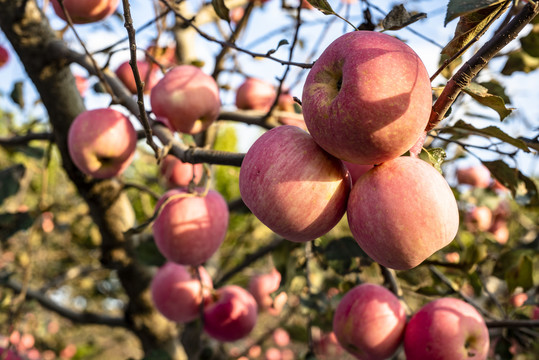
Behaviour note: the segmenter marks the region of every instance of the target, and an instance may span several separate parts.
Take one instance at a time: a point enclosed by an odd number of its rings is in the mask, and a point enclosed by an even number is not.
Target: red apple
[[[457,252],[449,252],[451,253],[446,253],[444,257],[445,257],[445,259],[448,263],[452,263],[456,264],[459,263],[460,259],[460,254]]]
[[[12,350],[0,348],[0,358],[3,360],[23,360],[23,358],[18,355],[17,354],[17,353]]]
[[[264,360],[283,360],[282,358],[282,354],[280,349],[273,347],[269,347],[271,348],[266,349],[264,356]]]
[[[277,105],[277,110],[291,114],[289,115],[283,115],[277,117],[278,122],[284,125],[291,125],[299,127],[303,130],[307,131],[306,125],[301,114],[296,113],[295,108],[295,101],[292,95],[288,93],[280,93]]]
[[[4,66],[9,60],[10,57],[9,53],[5,47],[1,46],[0,47],[0,67]]]
[[[349,225],[354,237],[362,249],[373,259],[380,264],[393,269],[404,270],[412,268],[418,265],[431,255],[451,242],[457,233],[459,225],[459,216],[457,203],[451,189],[444,178],[433,166],[419,159],[403,156],[386,162],[370,170],[357,181],[350,194],[347,211]]]
[[[259,220],[276,233],[290,241],[303,242],[315,239],[325,234],[337,224],[344,214],[351,183],[348,173],[341,161],[328,154],[317,145],[309,134],[295,126],[283,125],[270,130],[257,139],[248,151],[241,166],[239,180],[240,193],[245,204]]]
[[[340,159],[355,163],[371,165],[381,163],[397,157],[408,151],[424,131],[431,113],[432,99],[430,80],[426,69],[419,57],[408,45],[390,35],[369,31],[354,31],[340,36],[327,47],[309,72],[303,90],[302,107],[308,130],[318,144],[327,151]]]
[[[343,161],[343,163],[349,172],[352,180],[352,184],[355,184],[359,178],[363,175],[368,171],[373,168],[373,165],[367,165],[357,164],[345,161]]]
[[[303,9],[310,10],[315,8],[306,0],[300,0],[301,2],[301,8]]]
[[[461,184],[465,184],[473,186],[479,188],[486,188],[490,185],[491,181],[491,175],[489,170],[483,165],[469,167],[457,169],[456,173],[457,177],[457,181]]]
[[[192,321],[199,317],[200,313],[200,307],[205,298],[210,297],[210,290],[214,288],[211,278],[205,269],[201,265],[198,268],[203,287],[201,294],[201,284],[196,275],[196,269],[177,264],[168,262],[160,268],[153,278],[151,285],[151,291],[153,302],[160,313],[170,320],[175,322],[184,323]]]
[[[345,351],[339,343],[336,337],[334,331],[324,334],[318,339],[314,343],[314,352],[319,360],[329,360],[340,359],[343,355]]]
[[[274,303],[271,294],[279,288],[281,280],[281,275],[278,270],[274,268],[268,273],[256,275],[251,278],[249,282],[249,290],[255,299],[258,305],[259,309],[268,309],[272,307]]]
[[[513,306],[517,308],[523,306],[524,304],[528,299],[528,295],[525,293],[519,293],[511,296],[510,301],[510,302]]]
[[[84,97],[88,88],[88,80],[85,78],[79,75],[74,75],[77,89],[81,95],[81,97]]]
[[[229,15],[230,19],[230,20],[233,24],[237,24],[243,17],[245,13],[245,9],[242,7],[237,7],[230,9]]]
[[[499,244],[503,245],[507,243],[510,235],[509,230],[507,223],[507,221],[503,219],[496,219],[488,230],[489,232],[493,234],[495,239]]]
[[[489,347],[489,334],[484,320],[480,314],[474,307],[459,299],[453,298],[442,298],[433,301],[422,307],[410,320],[405,330],[404,347],[407,360],[462,360],[466,359],[475,360],[486,360]]]
[[[164,68],[169,68],[177,65],[176,50],[176,46],[172,45],[164,47],[159,47],[154,45],[150,45],[146,51],[146,53],[152,56],[160,65],[166,67]],[[153,61],[148,55],[145,60],[148,62]]]
[[[365,283],[355,287],[344,295],[336,308],[333,320],[333,330],[339,342],[344,349],[359,359],[370,360],[376,360],[388,358],[395,352],[402,340],[406,323],[406,313],[398,298],[387,289],[379,285]]]
[[[74,24],[82,24],[96,22],[104,19],[113,14],[116,10],[120,0],[64,0],[63,3],[66,10],[69,14],[71,19]],[[58,0],[52,0],[52,4],[55,12],[59,17],[65,21],[66,19],[60,6]]]
[[[492,211],[488,207],[484,206],[476,206],[466,213],[465,220],[466,227],[469,231],[474,232],[480,232],[487,231],[490,227],[492,223]]]
[[[98,178],[110,178],[121,174],[130,164],[134,156],[137,139],[136,131],[128,118],[118,111],[108,108],[85,111],[77,116],[71,125],[68,135],[68,148],[71,158],[77,167],[85,174]]]
[[[158,81],[158,67],[155,65],[145,61],[137,61],[137,66],[140,77],[142,82],[144,82],[144,93],[149,93]],[[131,66],[129,61],[125,61],[116,69],[115,73],[120,80],[132,94],[137,94],[137,87]]]
[[[239,86],[236,93],[236,105],[238,109],[247,110],[252,110],[269,111],[269,110],[275,99],[276,95],[276,91],[273,85],[263,80],[255,78],[247,78],[242,85]]]
[[[278,328],[276,329],[275,329],[272,335],[272,338],[275,344],[279,347],[284,347],[289,345],[290,343],[290,336],[288,332],[284,329],[282,328]]]
[[[186,189],[175,189],[167,191],[161,198],[156,207],[157,208],[164,204],[153,225],[153,233],[155,242],[162,255],[170,261],[184,265],[200,265],[211,257],[217,250],[225,239],[228,226],[229,213],[227,203],[217,191],[211,190],[205,195],[198,195],[204,193],[204,189],[198,187],[195,194],[188,193]]]
[[[255,326],[257,318],[257,308],[256,301],[248,291],[236,285],[228,285],[216,290],[213,301],[204,307],[204,329],[209,336],[219,341],[228,342],[236,341],[248,335]]]
[[[219,114],[221,103],[220,105],[219,89],[215,80],[210,76],[204,73],[200,68],[189,65],[181,65],[175,67],[168,71],[165,75],[153,88],[150,95],[150,100],[153,112],[156,116],[167,118],[170,124],[175,131],[191,134],[196,134],[208,128],[217,118]]]
[[[204,171],[203,164],[195,164],[185,163],[176,157],[171,155],[167,155],[162,159],[160,167],[160,175],[165,181],[166,188],[183,187],[187,187],[192,180],[197,185],[200,181]]]

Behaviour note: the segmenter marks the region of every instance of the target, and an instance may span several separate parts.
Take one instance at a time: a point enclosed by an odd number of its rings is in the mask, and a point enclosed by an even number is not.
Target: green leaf
[[[26,168],[21,164],[17,164],[5,169],[0,171],[0,205],[4,202],[6,198],[16,194],[19,190],[20,186],[20,182],[23,177],[25,173]]]
[[[24,104],[23,87],[23,83],[22,81],[18,81],[14,83],[10,96],[14,103],[16,103],[21,109],[24,108],[25,102]]]
[[[151,241],[146,241],[140,243],[135,249],[135,256],[139,262],[145,265],[150,266],[156,266],[161,267],[166,261],[166,260],[156,246],[155,242]]]
[[[442,54],[446,55],[449,57],[453,56],[485,29],[492,20],[501,15],[505,11],[499,11],[507,5],[504,3],[496,2],[491,6],[483,7],[477,10],[464,14],[460,19],[455,30],[454,38],[442,49]]]
[[[441,166],[446,157],[446,153],[444,149],[442,148],[431,148],[429,149],[422,149],[421,153],[419,155],[420,158],[425,161],[429,163],[441,173],[442,173],[442,169]]]
[[[328,243],[324,250],[324,253],[327,260],[347,260],[353,257],[361,257],[365,258],[369,256],[359,247],[359,246],[353,237],[345,237],[333,240]]]
[[[276,48],[274,49],[269,50],[266,54],[268,56],[276,52],[280,47],[284,45],[288,45],[290,43],[285,39],[281,39],[278,44]]]
[[[456,124],[454,124],[453,128],[464,130],[471,133],[482,136],[487,137],[493,137],[499,139],[520,149],[526,152],[530,152],[529,148],[524,141],[512,137],[497,127],[495,126],[489,126],[485,128],[477,128],[467,123],[462,120],[458,120]]]
[[[519,286],[523,288],[525,292],[526,291],[534,286],[533,275],[533,264],[532,259],[528,256],[522,256],[517,264],[506,272],[505,279],[508,286],[508,292],[511,293]]]
[[[229,10],[225,4],[224,0],[212,0],[212,5],[218,17],[230,23]]]
[[[488,91],[490,94],[498,96],[502,98],[505,103],[511,103],[510,99],[505,92],[505,90],[504,86],[499,83],[498,81],[494,80],[489,80],[491,81],[483,82],[482,82],[478,84],[488,89]]]
[[[445,26],[451,21],[456,18],[475,12],[479,10],[487,8],[491,6],[505,2],[506,0],[476,0],[472,1],[468,0],[450,0],[448,4],[447,9],[444,25]]]
[[[507,76],[519,71],[526,73],[533,71],[539,67],[539,58],[533,57],[521,50],[519,50],[510,54],[504,67],[501,72],[502,74]]]
[[[311,5],[323,13],[323,14],[328,15],[336,14],[330,5],[326,0],[307,0]]]
[[[533,30],[527,35],[521,38],[520,41],[523,51],[525,52],[531,56],[535,57],[539,57],[539,27],[535,26]]]
[[[523,174],[518,169],[509,167],[506,163],[501,160],[497,160],[493,161],[481,161],[488,168],[491,173],[499,182],[510,190],[517,203],[524,206],[539,206],[539,195],[537,187],[534,181]]]
[[[21,230],[25,230],[29,228],[33,223],[33,219],[28,212],[19,212],[15,213],[0,213],[0,238],[3,242],[8,239],[16,233]]]
[[[488,93],[488,89],[476,83],[470,83],[469,85],[463,88],[463,91],[471,96],[475,100],[481,104],[490,108],[496,111],[499,115],[501,122],[511,113],[514,108],[507,108],[504,101],[501,97]]]
[[[414,13],[416,12],[409,13],[402,4],[400,4],[393,7],[393,8],[386,16],[381,22],[382,26],[385,30],[397,30],[407,26],[419,20],[427,17],[427,13]]]

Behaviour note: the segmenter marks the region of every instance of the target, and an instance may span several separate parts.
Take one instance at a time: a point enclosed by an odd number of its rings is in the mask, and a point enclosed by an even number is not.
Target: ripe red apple
[[[303,9],[310,10],[315,8],[306,0],[300,0],[301,2],[301,8]]]
[[[252,294],[261,310],[268,309],[272,307],[274,303],[271,294],[279,288],[281,280],[281,275],[277,269],[273,268],[270,273],[260,274],[256,275],[251,278],[249,282],[249,292]]]
[[[146,61],[141,61],[137,61],[137,66],[141,80],[144,82],[144,93],[149,93],[158,81],[158,67],[154,64],[152,64]],[[125,61],[116,69],[115,74],[126,87],[132,94],[137,94],[137,87],[131,66],[128,61]]]
[[[395,352],[402,340],[406,323],[406,313],[398,298],[388,290],[380,285],[365,283],[355,287],[344,295],[336,308],[333,320],[333,330],[339,342],[344,349],[359,359],[370,360],[376,360],[388,358]]]
[[[165,47],[161,47],[152,45],[147,48],[146,53],[152,56],[160,65],[166,67],[164,68],[169,68],[175,66],[178,62],[176,56],[176,45],[170,45]],[[147,55],[146,61],[149,62],[153,60]]]
[[[150,95],[150,100],[153,112],[156,116],[167,118],[170,124],[175,131],[190,134],[196,134],[208,128],[218,117],[221,105],[218,86],[215,80],[210,76],[204,73],[200,68],[190,65],[181,65],[175,67],[168,71],[165,75],[153,88]]]
[[[509,239],[510,234],[506,219],[496,219],[488,230],[489,232],[493,234],[495,239],[498,243],[502,245],[506,244]]]
[[[118,111],[108,108],[85,111],[77,116],[71,125],[68,135],[68,149],[72,160],[81,171],[96,178],[110,178],[121,174],[130,164],[134,156],[137,139],[136,131],[128,118]]]
[[[236,285],[228,285],[216,290],[213,301],[204,307],[204,329],[207,334],[218,341],[229,342],[235,341],[245,337],[250,333],[256,324],[257,316],[257,308],[256,301],[248,291]]]
[[[475,360],[486,360],[489,347],[489,334],[484,320],[480,314],[474,307],[459,299],[453,298],[440,298],[425,305],[411,318],[405,330],[404,347],[407,360],[462,360],[466,359]]]
[[[284,347],[289,345],[290,343],[290,336],[288,332],[284,329],[282,328],[278,328],[276,329],[275,329],[272,335],[272,338],[275,344],[279,347]]]
[[[337,224],[344,214],[351,183],[348,173],[341,161],[327,153],[317,145],[309,134],[295,126],[283,125],[270,130],[257,139],[248,151],[241,166],[239,180],[240,193],[245,204],[259,220],[276,233],[288,240],[298,242],[304,242],[315,239],[325,234]]]
[[[64,0],[63,3],[66,10],[69,14],[71,19],[74,24],[81,24],[97,22],[106,18],[115,12],[119,4],[119,0]],[[52,0],[52,4],[55,12],[59,17],[65,21],[66,19],[60,6],[58,0]]]
[[[230,20],[233,24],[237,24],[243,17],[245,13],[245,9],[244,8],[240,6],[240,7],[231,8],[229,14]]]
[[[475,206],[470,210],[466,213],[465,220],[466,227],[469,231],[474,232],[480,232],[487,231],[490,227],[492,223],[492,211],[488,207],[484,206]]]
[[[284,125],[291,125],[299,127],[303,130],[307,131],[306,125],[302,115],[296,113],[295,108],[295,101],[292,95],[287,92],[280,94],[277,105],[277,110],[291,114],[287,115],[278,116],[277,119],[278,122]]]
[[[166,188],[183,187],[187,187],[192,180],[195,184],[199,183],[203,175],[204,169],[202,164],[195,164],[185,163],[176,157],[171,155],[167,155],[162,159],[160,167],[160,176],[164,179]]]
[[[79,75],[74,75],[77,89],[81,95],[81,97],[84,97],[88,88],[88,81],[86,78]]]
[[[205,299],[210,296],[210,292],[213,288],[213,284],[211,278],[203,266],[198,267],[203,287],[201,294],[201,284],[197,277],[195,268],[191,268],[170,262],[168,262],[160,268],[152,280],[151,287],[151,292],[153,301],[158,311],[164,316],[170,320],[175,322],[184,323],[192,321],[199,317],[200,313],[200,306]]]
[[[513,306],[517,308],[523,306],[524,304],[528,299],[528,295],[525,293],[519,293],[511,296],[510,301],[510,302]]]
[[[424,131],[431,113],[432,99],[430,80],[426,69],[421,60],[409,46],[392,36],[372,31],[354,31],[340,36],[327,47],[309,72],[303,90],[302,107],[308,130],[318,144],[327,151],[340,159],[360,164],[378,164],[400,156],[411,148]]]
[[[404,270],[412,268],[418,265],[431,255],[451,242],[457,233],[459,225],[459,216],[457,204],[451,189],[441,174],[431,165],[417,158],[404,156],[386,162],[370,170],[357,181],[350,194],[347,211],[349,225],[355,239],[363,250],[373,259],[380,264],[393,269]]]
[[[5,47],[1,46],[0,47],[0,67],[4,66],[9,60],[10,57],[9,53]]]
[[[200,265],[211,257],[224,241],[228,226],[229,213],[227,204],[223,197],[215,190],[209,190],[207,194],[203,196],[204,188],[195,189],[196,195],[188,193],[186,189],[175,189],[167,191],[157,203],[156,208],[165,203],[153,225],[153,233],[155,242],[162,255],[170,261],[184,265]]]
[[[355,184],[359,178],[363,175],[368,171],[373,168],[373,165],[367,165],[357,164],[345,161],[343,161],[343,163],[349,172],[352,180],[352,184]]]
[[[457,181],[461,184],[466,184],[471,185],[478,188],[486,188],[490,185],[491,181],[491,175],[489,170],[483,165],[469,167],[457,169],[456,173],[457,177]]]
[[[273,85],[263,80],[255,78],[247,78],[238,88],[236,94],[236,105],[238,109],[247,110],[252,110],[269,111],[269,110],[275,99],[276,95],[276,91]]]

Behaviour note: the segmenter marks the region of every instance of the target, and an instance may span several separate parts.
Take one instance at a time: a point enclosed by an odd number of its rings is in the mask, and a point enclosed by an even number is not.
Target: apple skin
[[[248,288],[250,293],[252,294],[256,301],[260,310],[264,310],[268,309],[272,307],[274,302],[271,296],[271,294],[279,288],[281,280],[281,275],[277,269],[273,268],[269,273],[255,275],[250,279]]]
[[[185,266],[177,264],[171,262],[167,262],[159,269],[152,280],[150,287],[153,301],[158,311],[169,320],[180,323],[186,323],[194,320],[198,318],[200,314],[200,306],[205,299],[210,296],[210,292],[213,288],[213,284],[211,278],[203,266],[198,267],[203,286],[203,296],[201,296],[201,287],[194,268],[189,268]]]
[[[104,19],[113,14],[116,10],[119,4],[119,0],[64,0],[63,3],[71,19],[74,24],[83,24],[96,22]],[[60,6],[58,0],[52,0],[53,9],[58,16],[66,22],[66,19]]]
[[[253,110],[268,111],[275,100],[276,95],[276,91],[273,85],[263,80],[255,78],[247,78],[238,88],[236,94],[236,105],[238,109],[245,110]]]
[[[158,81],[157,73],[158,67],[145,61],[137,61],[137,66],[141,80],[144,82],[144,93],[149,93]],[[129,61],[125,61],[116,69],[115,74],[126,87],[132,94],[137,94],[137,87],[131,66]]]
[[[212,256],[224,241],[228,227],[229,212],[227,204],[223,197],[216,190],[211,190],[204,196],[189,194],[186,189],[177,188],[167,191],[160,199],[156,205],[156,210],[171,196],[179,196],[179,198],[173,199],[163,206],[153,225],[153,233],[155,242],[159,250],[166,259],[179,264],[196,266],[202,264]],[[204,188],[198,188],[194,190],[200,194],[204,192]]]
[[[352,184],[355,184],[359,178],[363,175],[368,171],[373,168],[373,165],[366,165],[351,163],[346,161],[342,161],[349,172],[352,180]]]
[[[489,334],[484,319],[474,307],[459,299],[453,298],[440,298],[425,305],[410,319],[405,330],[404,347],[407,360],[467,360],[486,360],[489,347]]]
[[[459,223],[459,215],[457,203],[451,189],[442,175],[429,164],[420,159],[404,156],[389,161],[375,167],[358,179],[350,194],[347,211],[349,225],[355,239],[359,245],[370,257],[383,266],[398,270],[408,270],[418,265],[435,252],[449,244],[457,234]]]
[[[430,116],[432,104],[432,96],[429,76],[423,63],[414,51],[402,41],[388,35],[370,31],[355,31],[340,36],[327,47],[309,72],[303,89],[302,104],[305,121],[309,132],[320,146],[333,155],[340,159],[359,164],[374,165],[398,157],[410,149],[424,131]]]
[[[405,310],[395,295],[381,285],[365,283],[355,287],[345,294],[336,308],[333,320],[333,330],[341,346],[348,352],[354,355],[357,359],[366,360],[381,360],[389,357],[396,351],[402,340],[406,323],[406,315]]]
[[[465,184],[470,185],[474,187],[481,188],[486,188],[490,186],[491,180],[491,175],[489,170],[483,165],[469,167],[457,169],[456,173],[457,177],[457,181],[461,184]]]
[[[83,173],[100,179],[113,177],[119,175],[130,165],[135,153],[137,138],[136,131],[128,118],[118,111],[108,108],[84,111],[75,118],[68,132],[68,148],[71,158],[75,164]]]
[[[317,145],[309,134],[295,126],[283,125],[268,131],[258,138],[248,151],[241,166],[239,180],[240,193],[245,204],[259,220],[274,232],[288,240],[296,242],[306,242],[322,236],[334,227],[344,215],[351,186],[351,181],[348,173],[341,161],[327,153]]]
[[[300,114],[297,114],[295,110],[295,101],[292,95],[287,92],[280,94],[277,105],[277,110],[298,115],[298,117],[293,117],[284,115],[278,116],[277,121],[284,125],[291,125],[296,126],[300,128],[305,131],[307,131],[307,128],[305,122]]]
[[[0,47],[0,67],[4,66],[9,60],[10,57],[9,53],[5,47],[1,46]]]
[[[197,164],[185,163],[176,157],[171,155],[166,155],[163,159],[160,165],[160,175],[164,180],[167,188],[182,187],[187,187],[190,183],[192,179],[196,185],[199,183],[203,175],[204,169],[202,164]]]
[[[219,114],[221,105],[218,86],[215,80],[210,76],[204,73],[200,68],[190,65],[182,65],[171,68],[165,75],[153,88],[150,94],[150,101],[154,114],[159,117],[166,117],[174,131],[190,134],[196,134],[208,128],[217,118]]]
[[[226,342],[230,342],[238,340],[247,336],[252,330],[256,324],[258,314],[256,301],[248,291],[236,285],[228,285],[216,290],[213,301],[205,306],[204,311],[204,331],[211,337],[219,341]]]
[[[491,226],[493,218],[492,211],[488,207],[484,206],[476,206],[466,213],[465,217],[465,221],[466,227],[469,231],[474,232],[483,232],[488,230]]]

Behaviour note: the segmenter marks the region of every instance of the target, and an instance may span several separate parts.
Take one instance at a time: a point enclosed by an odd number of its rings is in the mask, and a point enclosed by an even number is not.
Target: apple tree
[[[10,359],[535,359],[539,351],[539,264],[538,123],[539,7],[537,1],[499,0],[395,3],[388,1],[350,0],[214,0],[207,2],[160,0],[0,0],[0,355]]]

